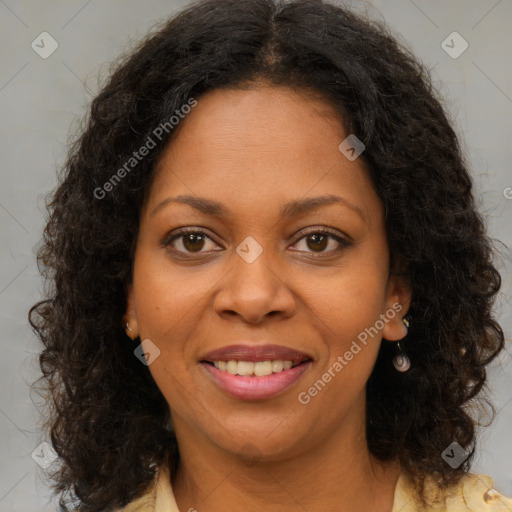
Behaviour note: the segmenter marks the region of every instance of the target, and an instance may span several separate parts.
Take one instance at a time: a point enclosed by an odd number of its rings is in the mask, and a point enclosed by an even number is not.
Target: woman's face
[[[395,341],[406,334],[401,321],[408,308],[409,294],[402,284],[389,276],[389,253],[385,235],[382,204],[372,186],[366,166],[360,157],[350,161],[337,147],[348,136],[331,105],[303,91],[257,86],[247,90],[216,90],[203,96],[183,121],[160,161],[141,219],[126,315],[134,337],[139,335],[150,358],[149,370],[169,404],[179,443],[194,439],[206,447],[217,447],[232,453],[257,452],[260,457],[276,459],[310,449],[317,443],[340,436],[360,435],[364,424],[365,386],[374,365],[382,337]]]

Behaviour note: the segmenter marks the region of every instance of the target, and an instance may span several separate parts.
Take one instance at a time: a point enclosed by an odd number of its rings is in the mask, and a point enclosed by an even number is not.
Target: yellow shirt
[[[399,478],[395,490],[392,512],[454,512],[512,512],[512,499],[504,496],[493,488],[493,481],[489,476],[477,474],[469,474],[463,477],[459,483],[436,504],[430,504],[427,509],[421,505],[415,497],[415,493],[403,473]],[[171,486],[169,471],[166,465],[163,465],[146,494],[132,502],[117,512],[179,512]],[[437,493],[435,486],[431,485],[428,489],[428,496],[433,496]],[[189,510],[180,512],[194,512],[194,508]]]

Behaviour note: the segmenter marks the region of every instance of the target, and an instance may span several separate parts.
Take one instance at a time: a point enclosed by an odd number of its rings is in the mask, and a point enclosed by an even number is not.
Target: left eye
[[[209,240],[213,246],[218,246],[205,232],[198,230],[194,231],[190,231],[182,232],[172,237],[166,244],[169,245],[179,252],[197,253],[202,251],[205,247],[206,241]],[[181,248],[175,246],[175,241],[180,240]]]
[[[303,241],[305,242],[306,247],[317,253],[330,252],[339,250],[350,245],[348,241],[342,237],[334,234],[329,231],[315,231],[307,234],[300,239],[296,244]],[[326,250],[326,249],[334,244],[335,249]]]

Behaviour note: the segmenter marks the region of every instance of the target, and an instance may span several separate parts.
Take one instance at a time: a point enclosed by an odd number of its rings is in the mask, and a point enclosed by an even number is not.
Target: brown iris
[[[325,249],[327,245],[328,240],[328,236],[321,234],[313,234],[307,237],[307,244],[310,249],[318,249],[321,251]],[[310,241],[314,240],[312,245],[311,246]]]
[[[203,248],[205,239],[204,241],[205,236],[201,234],[195,233],[191,233],[183,236],[183,244],[186,249],[191,252],[198,252]]]

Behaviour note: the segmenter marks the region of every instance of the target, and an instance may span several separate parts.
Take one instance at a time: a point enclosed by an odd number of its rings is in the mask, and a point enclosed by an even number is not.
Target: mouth
[[[313,359],[307,354],[289,348],[276,345],[235,345],[216,350],[208,354],[200,361],[200,365],[215,384],[223,391],[241,400],[260,400],[273,397],[291,388],[312,365]]]

